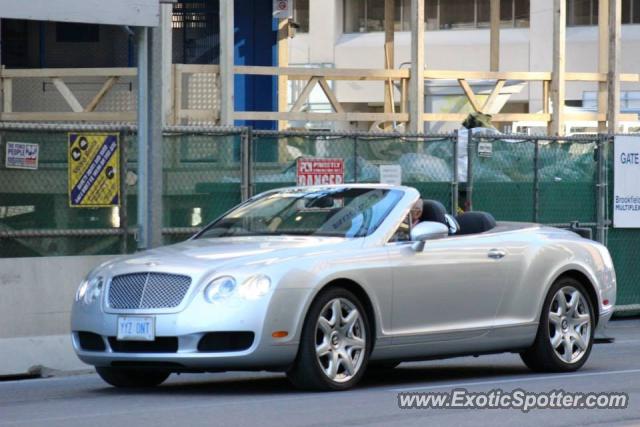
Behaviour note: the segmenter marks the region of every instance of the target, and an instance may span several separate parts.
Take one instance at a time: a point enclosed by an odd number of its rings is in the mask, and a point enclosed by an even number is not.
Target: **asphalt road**
[[[379,425],[389,426],[434,425],[527,425],[543,426],[640,425],[640,320],[613,321],[608,333],[616,338],[615,343],[596,345],[587,364],[578,373],[562,374],[535,374],[526,369],[517,355],[510,354],[403,364],[394,370],[379,374],[370,374],[359,387],[351,391],[335,393],[305,393],[293,389],[283,375],[263,373],[233,373],[172,376],[162,387],[150,390],[123,391],[107,386],[94,374],[31,380],[0,382],[0,426],[152,426],[276,426]],[[507,392],[519,388],[529,392],[549,392],[556,389],[585,392],[627,392],[630,398],[627,409],[591,410],[535,409],[525,413],[517,409],[398,409],[397,393],[402,391],[421,392],[449,391],[455,388],[465,388],[473,392],[501,389]]]

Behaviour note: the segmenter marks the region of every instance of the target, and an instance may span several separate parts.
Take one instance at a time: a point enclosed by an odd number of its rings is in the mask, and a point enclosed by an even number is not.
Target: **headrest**
[[[421,221],[427,221],[438,222],[447,225],[446,218],[446,209],[443,204],[438,201],[434,200],[424,200],[423,205],[423,212],[421,217]]]
[[[461,214],[456,217],[460,227],[457,234],[461,235],[481,233],[493,229],[496,225],[495,218],[490,213],[479,211],[474,211],[472,212],[466,212]]]

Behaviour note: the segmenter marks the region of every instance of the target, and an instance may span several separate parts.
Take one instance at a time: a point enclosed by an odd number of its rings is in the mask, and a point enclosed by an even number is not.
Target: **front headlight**
[[[100,295],[102,291],[104,281],[101,276],[97,276],[89,280],[84,280],[79,287],[76,293],[76,302],[82,301],[83,303],[88,305],[99,299]]]
[[[269,277],[264,275],[256,275],[251,277],[247,280],[240,286],[238,290],[238,294],[242,297],[246,299],[257,299],[267,294],[271,287],[271,281]]]
[[[205,287],[203,292],[205,300],[210,303],[218,302],[226,299],[234,295],[244,299],[257,299],[267,294],[271,288],[271,281],[269,277],[264,275],[254,275],[238,286],[235,278],[228,276],[219,277],[213,280]]]
[[[234,278],[230,276],[223,276],[213,280],[205,287],[204,292],[204,297],[207,302],[212,303],[225,299],[232,295],[236,287],[236,282]]]

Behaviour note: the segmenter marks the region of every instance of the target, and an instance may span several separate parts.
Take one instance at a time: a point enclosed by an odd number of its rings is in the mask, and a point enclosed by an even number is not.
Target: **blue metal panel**
[[[277,21],[272,16],[272,0],[235,0],[235,49],[234,56],[236,65],[261,66],[277,66]],[[277,78],[270,76],[260,76],[236,75],[234,85],[235,111],[277,111]],[[241,120],[234,123],[240,126],[251,126],[257,129],[277,129],[277,122]]]

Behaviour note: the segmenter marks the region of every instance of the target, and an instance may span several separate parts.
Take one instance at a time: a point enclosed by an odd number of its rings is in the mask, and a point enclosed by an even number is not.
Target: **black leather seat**
[[[472,212],[465,212],[455,217],[460,227],[457,234],[460,235],[476,234],[488,231],[492,229],[496,226],[495,218],[490,213],[479,211]]]
[[[443,204],[438,201],[434,200],[423,200],[423,210],[420,222],[427,221],[438,222],[443,224],[448,225],[446,219],[446,209]]]

